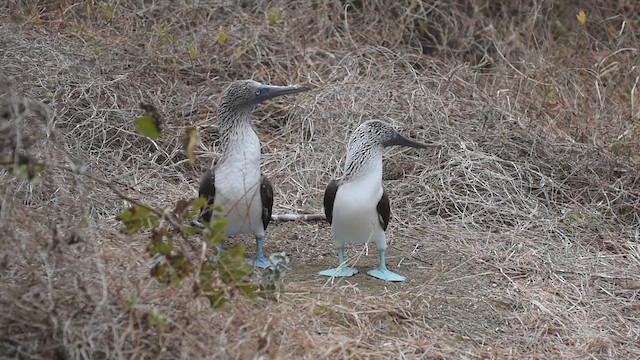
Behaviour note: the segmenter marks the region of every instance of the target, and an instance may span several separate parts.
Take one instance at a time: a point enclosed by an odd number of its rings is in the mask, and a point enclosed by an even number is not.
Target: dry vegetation
[[[634,0],[580,2],[459,0],[455,2],[415,1],[166,1],[8,1],[0,6],[0,65],[2,108],[0,123],[0,153],[14,149],[18,131],[25,151],[46,166],[41,184],[32,184],[0,169],[0,354],[7,358],[157,358],[542,358],[640,358],[640,84],[640,9]],[[311,84],[313,91],[266,104],[255,110],[255,126],[263,143],[264,170],[276,186],[275,213],[320,212],[323,187],[341,168],[346,138],[359,123],[373,117],[392,122],[415,138],[440,145],[429,151],[391,149],[385,162],[385,185],[392,195],[389,264],[410,279],[404,284],[386,284],[361,274],[377,262],[376,252],[353,246],[347,253],[362,271],[357,276],[333,283],[314,274],[336,263],[328,227],[322,222],[278,222],[271,225],[265,251],[286,251],[293,261],[279,301],[237,299],[217,312],[201,297],[193,297],[191,278],[179,286],[163,287],[149,276],[146,236],[124,237],[114,217],[127,205],[113,190],[160,208],[195,195],[198,177],[217,155],[215,109],[219,95],[229,82],[242,77],[277,84]],[[154,104],[163,118],[163,137],[154,142],[137,134],[132,121],[142,114],[139,103]],[[196,168],[188,165],[180,138],[186,126],[196,126],[207,149],[199,150]],[[80,158],[88,169],[83,175],[74,170]],[[582,26],[575,15],[584,9],[587,20]]]

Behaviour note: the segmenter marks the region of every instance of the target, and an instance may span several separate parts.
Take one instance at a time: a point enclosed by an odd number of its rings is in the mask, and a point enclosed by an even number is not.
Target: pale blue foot
[[[354,268],[348,267],[338,267],[340,268],[336,268],[324,270],[319,272],[318,274],[323,276],[336,277],[347,277],[352,276],[358,273],[358,270]]]
[[[256,257],[255,259],[247,258],[245,260],[246,263],[255,267],[261,268],[265,268],[269,267],[270,263],[264,256],[260,256],[262,257]]]
[[[386,266],[385,259],[385,254],[386,250],[382,249],[383,250],[379,250],[379,257],[380,263],[378,267],[367,272],[369,275],[382,280],[396,282],[401,282],[406,280],[406,277],[403,276],[388,270]]]
[[[344,248],[342,247],[337,248],[339,260],[339,267],[337,268],[329,269],[321,271],[317,274],[324,276],[337,277],[347,277],[352,276],[358,273],[357,269],[345,266],[344,259]]]
[[[368,274],[369,275],[374,277],[385,281],[396,282],[401,282],[406,281],[406,277],[390,271],[387,269],[383,269],[377,268],[371,270],[367,272]]]
[[[256,237],[256,258],[254,259],[245,259],[246,262],[251,265],[255,267],[262,268],[266,268],[271,265],[270,264],[269,260],[266,259],[263,255],[262,248],[263,238],[259,237]]]

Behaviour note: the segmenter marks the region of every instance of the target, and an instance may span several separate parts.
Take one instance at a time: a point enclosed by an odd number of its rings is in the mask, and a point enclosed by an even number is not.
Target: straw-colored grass
[[[0,169],[0,354],[6,358],[96,359],[117,358],[192,359],[199,358],[453,358],[628,359],[640,357],[640,125],[640,16],[634,1],[596,1],[584,6],[560,1],[500,1],[466,0],[453,3],[414,1],[123,1],[25,1],[0,4],[1,155],[18,148],[46,167],[41,184],[32,184]],[[388,121],[413,138],[434,145],[430,150],[392,149],[385,156],[384,183],[391,196],[388,264],[409,279],[406,283],[384,283],[363,274],[378,262],[374,245],[348,247],[347,256],[362,272],[354,277],[335,281],[316,276],[317,271],[337,265],[329,228],[324,222],[274,222],[268,227],[266,252],[285,251],[293,261],[278,302],[237,298],[217,312],[193,292],[191,277],[178,286],[161,286],[149,275],[146,235],[123,236],[114,217],[128,205],[115,191],[158,208],[170,208],[179,200],[196,196],[198,178],[219,154],[214,112],[220,95],[229,82],[246,77],[271,84],[309,84],[314,90],[268,102],[254,110],[255,126],[263,145],[263,168],[276,188],[274,213],[321,212],[323,187],[341,171],[347,138],[359,123],[374,117]],[[136,133],[133,120],[143,114],[139,103],[153,104],[162,116],[162,139],[152,141]],[[197,150],[197,166],[190,167],[181,142],[184,127],[196,126],[205,147]],[[587,21],[582,25],[575,15],[584,9]],[[149,319],[162,319],[163,326],[154,326]],[[239,237],[250,249],[251,238]]]

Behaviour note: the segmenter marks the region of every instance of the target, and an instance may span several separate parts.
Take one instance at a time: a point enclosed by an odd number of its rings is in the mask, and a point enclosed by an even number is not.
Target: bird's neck
[[[259,139],[251,126],[249,115],[249,111],[240,111],[233,114],[226,113],[223,111],[218,111],[218,126],[223,155],[220,161],[224,163],[228,161],[241,162],[254,165],[259,167],[260,149]]]
[[[344,169],[343,182],[351,182],[367,178],[373,178],[382,179],[382,160],[383,148],[379,146],[364,147],[358,146],[350,146],[348,150]]]

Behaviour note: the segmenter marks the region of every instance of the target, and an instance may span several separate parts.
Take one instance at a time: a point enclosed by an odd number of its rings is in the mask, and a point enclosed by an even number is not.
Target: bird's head
[[[298,93],[309,90],[307,87],[295,86],[277,86],[264,84],[251,80],[239,80],[230,84],[225,91],[222,97],[220,105],[237,109],[251,109],[256,105],[266,100],[282,95]]]
[[[381,120],[368,120],[360,125],[356,130],[352,136],[352,140],[356,138],[368,139],[384,147],[395,146],[395,145],[412,147],[417,148],[427,148],[427,145],[420,143],[402,135],[391,125]]]

